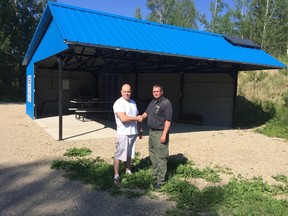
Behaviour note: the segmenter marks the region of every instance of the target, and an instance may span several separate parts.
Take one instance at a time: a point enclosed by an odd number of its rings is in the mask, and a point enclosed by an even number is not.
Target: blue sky
[[[86,8],[88,8],[101,11],[124,16],[133,17],[137,6],[140,6],[143,18],[144,20],[150,11],[146,8],[146,0],[58,0],[59,3],[62,3],[76,6]],[[195,5],[198,10],[201,14],[205,13],[207,17],[210,17],[209,6],[210,8],[210,2],[213,0],[194,0]],[[224,3],[227,3],[231,5],[234,1],[232,0],[223,0]],[[215,0],[212,1],[215,2]]]

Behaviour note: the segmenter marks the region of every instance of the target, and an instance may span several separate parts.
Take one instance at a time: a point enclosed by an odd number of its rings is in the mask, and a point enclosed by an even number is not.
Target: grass
[[[238,95],[236,99],[235,117],[234,126],[239,128],[256,127],[255,131],[271,137],[283,138],[288,141],[288,88],[287,84],[288,78],[288,69],[279,71],[266,71],[246,72],[242,72],[239,74]]]
[[[249,180],[232,176],[233,172],[228,168],[220,167],[206,167],[202,169],[198,168],[193,161],[188,160],[183,154],[170,156],[168,160],[168,179],[166,184],[162,186],[159,192],[167,194],[170,200],[176,201],[176,208],[168,210],[165,214],[170,215],[230,215],[288,215],[288,177],[282,173],[272,177],[279,183],[274,185],[269,185],[260,178],[256,178]],[[66,151],[67,160],[55,160],[51,165],[51,169],[62,169],[66,178],[73,180],[80,180],[87,184],[91,184],[96,189],[100,189],[108,191],[112,195],[123,195],[132,198],[146,195],[151,198],[157,198],[151,187],[156,180],[151,175],[151,168],[149,158],[141,158],[139,152],[133,163],[133,175],[122,175],[122,179],[123,189],[116,188],[113,183],[113,165],[107,163],[99,157],[93,159],[86,157],[92,152],[87,149],[81,149],[73,148]],[[200,189],[190,182],[195,178],[200,178],[213,184],[202,189]],[[231,174],[231,179],[227,185],[219,186],[213,183],[221,182],[221,174]],[[121,167],[121,173],[124,173],[124,167]]]
[[[258,132],[266,135],[270,137],[274,137],[283,138],[287,140],[288,140],[288,107],[279,107],[276,114],[274,118],[273,118],[264,125],[264,126],[257,129],[255,130]]]

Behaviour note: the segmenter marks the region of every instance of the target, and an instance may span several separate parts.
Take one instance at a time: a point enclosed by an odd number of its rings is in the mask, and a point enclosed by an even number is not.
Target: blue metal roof
[[[287,66],[262,50],[258,49],[234,45],[225,39],[224,35],[210,33],[189,29],[168,25],[145,21],[106,13],[57,3],[49,2],[40,21],[22,64],[28,64],[37,47],[41,41],[41,35],[43,35],[49,18],[54,18],[64,39],[63,43],[72,44],[81,44],[115,49],[128,50],[155,54],[176,56],[197,59],[207,59],[213,61],[219,61],[264,66],[268,68],[284,68]]]

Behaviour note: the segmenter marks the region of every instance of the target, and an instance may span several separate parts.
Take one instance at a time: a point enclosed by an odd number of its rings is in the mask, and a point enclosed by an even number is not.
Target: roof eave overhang
[[[262,70],[284,69],[288,67],[287,66],[282,67],[273,65],[259,64],[255,64],[247,62],[242,62],[232,61],[214,58],[202,58],[198,56],[192,56],[178,55],[166,53],[157,52],[153,52],[148,50],[143,50],[126,48],[120,47],[106,46],[98,44],[94,44],[86,43],[75,41],[70,41],[66,39],[65,38],[64,43],[65,43],[71,47],[72,46],[78,46],[91,47],[115,50],[116,51],[121,51],[134,52],[150,54],[154,55],[167,56],[191,59],[208,61],[213,62],[220,62],[230,64],[237,65],[237,71],[241,71]]]

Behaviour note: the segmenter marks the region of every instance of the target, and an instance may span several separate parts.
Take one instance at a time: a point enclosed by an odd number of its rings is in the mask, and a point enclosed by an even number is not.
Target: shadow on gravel
[[[271,102],[267,101],[259,102],[253,102],[242,96],[237,96],[236,98],[235,115],[234,123],[235,127],[244,128],[252,128],[257,127],[264,124],[273,118],[276,114],[276,109],[275,105]]]
[[[205,125],[187,124],[175,122],[172,122],[172,125],[170,131],[171,134],[182,133],[192,132],[199,131],[207,131],[222,130],[226,130],[231,129],[231,127],[215,126],[209,125]],[[114,119],[113,120],[109,120],[95,117],[90,119],[93,121],[95,121],[104,125],[108,128],[112,128],[112,129],[116,130],[116,125]],[[142,124],[143,129],[146,134],[148,134],[149,130],[147,125],[147,121],[145,120]]]
[[[51,161],[38,161],[33,163],[23,164],[19,164],[11,166],[5,166],[1,165],[0,170],[0,183],[1,187],[0,206],[0,215],[7,215],[11,216],[16,215],[28,216],[37,215],[78,215],[157,215],[164,213],[170,207],[172,207],[171,203],[158,200],[154,200],[144,197],[131,199],[120,196],[112,196],[106,192],[95,190],[79,181],[71,181],[63,178],[63,171],[50,170]]]
[[[68,132],[64,134],[63,140],[77,139],[78,140],[84,139],[86,135],[91,137],[88,139],[97,139],[98,135],[107,137],[114,138],[115,134],[110,132],[112,130],[116,131],[116,125],[114,120],[109,120],[98,117],[94,117],[89,119],[85,119],[84,122],[74,119],[74,115],[71,121],[71,118],[69,118],[69,121],[64,120],[63,130]],[[170,134],[177,134],[194,132],[205,131],[211,131],[228,130],[232,128],[218,126],[200,125],[184,124],[182,123],[172,122],[172,126],[170,130]],[[56,140],[58,137],[58,129],[59,125],[58,122],[59,120],[57,116],[52,117],[54,118],[42,118],[41,121],[44,126],[41,127],[48,132],[53,133]],[[142,125],[143,129],[144,135],[149,135],[149,130],[147,126],[147,121],[144,121]],[[96,123],[94,128],[91,129],[91,123]],[[77,131],[76,125],[82,129]],[[99,124],[104,126],[98,129]],[[105,129],[109,129],[109,132]]]

